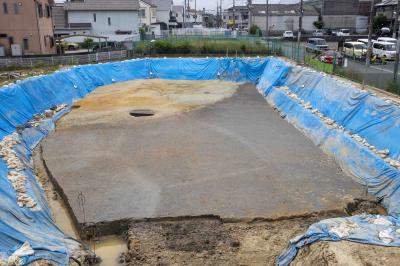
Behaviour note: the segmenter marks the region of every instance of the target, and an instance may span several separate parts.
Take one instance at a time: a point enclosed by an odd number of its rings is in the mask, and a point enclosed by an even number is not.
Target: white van
[[[366,55],[367,51],[367,47],[364,43],[360,42],[345,42],[343,48],[343,52],[345,56],[353,57],[358,58],[362,58]]]
[[[395,44],[397,43],[397,39],[388,37],[379,37],[377,40],[377,41],[382,42],[386,42],[395,43]]]
[[[380,58],[382,58],[388,60],[392,60],[395,58],[396,52],[396,44],[389,42],[383,42],[377,41],[373,43],[373,55],[375,55]]]

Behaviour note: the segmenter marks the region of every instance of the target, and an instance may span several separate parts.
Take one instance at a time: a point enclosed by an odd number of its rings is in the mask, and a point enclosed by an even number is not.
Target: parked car
[[[334,50],[330,50],[323,52],[323,53],[319,58],[319,60],[323,62],[328,64],[332,64],[334,63],[337,65],[342,66],[344,62],[344,58],[342,54],[342,53],[339,52]]]
[[[340,30],[336,31],[336,36],[350,36],[350,30],[348,29],[338,29]]]
[[[324,35],[324,31],[321,29],[316,29],[313,33],[312,35],[318,37],[320,37]]]
[[[309,52],[319,53],[324,51],[328,49],[328,46],[325,39],[319,38],[309,38],[306,47],[306,51]]]
[[[396,44],[397,43],[397,39],[389,37],[380,37],[376,40],[382,42],[388,42]]]
[[[119,43],[113,42],[102,42],[101,45],[101,47],[99,43],[95,43],[92,48],[93,52],[104,51],[116,50],[117,49],[120,47]]]
[[[354,57],[359,59],[365,57],[367,52],[367,47],[364,43],[360,42],[345,42],[343,48],[343,52],[345,56]]]
[[[79,44],[71,42],[67,42],[66,41],[65,46],[67,49],[67,50],[71,51],[80,49],[79,48]]]
[[[381,58],[385,60],[392,60],[395,58],[396,52],[396,44],[390,42],[386,42],[376,41],[373,45],[373,55],[375,55],[379,58]]]
[[[293,31],[285,31],[283,34],[283,38],[294,38],[294,36]]]
[[[380,29],[377,33],[378,35],[383,37],[384,36],[391,36],[391,32],[390,28],[386,27],[384,27]]]

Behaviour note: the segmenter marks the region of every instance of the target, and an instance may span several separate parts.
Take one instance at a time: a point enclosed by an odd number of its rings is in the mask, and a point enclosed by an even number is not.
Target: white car
[[[396,51],[396,44],[389,42],[383,42],[377,41],[373,43],[373,55],[375,55],[379,58],[385,59],[387,60],[391,60],[395,59]]]
[[[324,31],[321,29],[317,29],[313,32],[313,36],[320,37],[324,35]]]
[[[283,34],[283,38],[294,38],[294,36],[293,31],[285,31]]]
[[[350,30],[348,29],[340,29],[336,32],[336,36],[350,36]]]
[[[382,42],[388,42],[396,44],[397,43],[397,39],[388,37],[379,37],[377,40],[377,41]]]

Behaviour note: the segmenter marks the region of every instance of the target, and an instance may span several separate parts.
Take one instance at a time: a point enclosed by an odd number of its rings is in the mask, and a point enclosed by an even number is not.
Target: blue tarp
[[[320,240],[329,240],[336,241],[342,239],[374,244],[398,246],[400,242],[400,236],[396,233],[399,213],[399,171],[342,130],[330,128],[321,118],[302,105],[299,99],[317,109],[327,118],[334,120],[352,134],[358,134],[379,150],[390,149],[389,157],[394,160],[400,160],[400,145],[396,145],[396,140],[400,135],[400,108],[394,104],[356,87],[308,69],[294,66],[275,58],[234,59],[228,58],[208,58],[198,59],[186,58],[184,59],[142,59],[94,65],[80,66],[48,75],[33,78],[0,88],[0,140],[16,131],[17,126],[26,124],[33,116],[59,104],[69,104],[85,96],[99,86],[128,80],[151,78],[201,80],[222,79],[239,82],[245,81],[254,83],[270,104],[286,115],[286,119],[309,137],[327,153],[333,156],[343,169],[361,184],[367,184],[370,193],[381,199],[390,216],[386,219],[392,222],[384,225],[371,223],[373,217],[358,216],[336,219],[329,219],[311,226],[305,234],[292,240],[286,250],[277,260],[278,265],[287,265],[292,260],[301,246]],[[78,246],[77,242],[62,233],[54,223],[40,187],[35,180],[32,169],[26,170],[28,177],[27,185],[28,193],[39,205],[38,211],[18,206],[14,189],[7,178],[7,167],[0,159],[0,211],[3,217],[0,222],[0,256],[5,258],[27,240],[35,251],[34,256],[27,257],[26,262],[42,258],[50,259],[61,265],[67,265],[69,250]],[[20,157],[29,163],[34,148],[53,128],[59,116],[44,120],[39,127],[26,129],[19,137],[24,141],[18,148]],[[340,224],[348,224],[353,221],[358,227],[351,227],[350,234],[338,236],[332,228]],[[383,231],[393,237],[393,241],[383,241],[379,234]],[[298,99],[289,96],[280,86],[286,86]]]

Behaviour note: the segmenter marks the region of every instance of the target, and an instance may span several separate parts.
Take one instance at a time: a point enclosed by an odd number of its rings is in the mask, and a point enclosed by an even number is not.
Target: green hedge
[[[135,52],[139,54],[200,54],[226,54],[227,52],[231,55],[236,54],[240,55],[245,54],[265,54],[271,52],[266,46],[264,42],[258,41],[225,40],[190,39],[175,39],[161,39],[153,41],[143,41],[138,43],[135,48]],[[275,53],[279,53],[281,51],[274,51]]]

